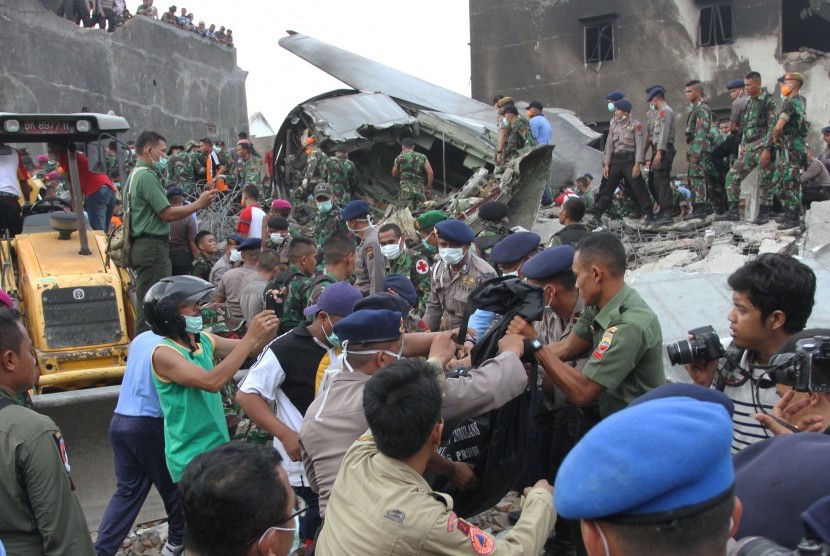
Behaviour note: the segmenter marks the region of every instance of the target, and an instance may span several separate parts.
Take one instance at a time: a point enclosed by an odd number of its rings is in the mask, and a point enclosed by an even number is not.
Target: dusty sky
[[[275,130],[279,127],[287,112],[302,101],[326,91],[343,87],[342,83],[280,47],[276,41],[290,29],[377,61],[468,96],[470,92],[469,19],[468,0],[325,0],[290,2],[283,0],[173,0],[179,9],[185,7],[194,12],[194,21],[204,20],[208,26],[212,23],[234,30],[238,65],[248,72],[246,87],[248,114],[261,111]],[[161,13],[171,4],[170,0],[154,0]]]

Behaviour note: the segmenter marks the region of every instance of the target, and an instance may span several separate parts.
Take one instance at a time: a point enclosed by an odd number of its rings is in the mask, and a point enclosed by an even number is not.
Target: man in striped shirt
[[[764,254],[748,262],[728,277],[728,284],[732,290],[733,307],[728,316],[733,343],[728,351],[740,365],[734,370],[729,362],[719,365],[719,360],[693,363],[685,367],[696,384],[714,387],[722,391],[733,401],[735,408],[733,419],[734,431],[732,449],[736,453],[748,445],[773,435],[753,416],[760,412],[771,413],[778,397],[774,388],[760,388],[758,382],[765,372],[756,366],[767,365],[771,356],[775,354],[791,336],[803,330],[813,308],[816,286],[816,276],[810,268],[789,255],[777,254]]]

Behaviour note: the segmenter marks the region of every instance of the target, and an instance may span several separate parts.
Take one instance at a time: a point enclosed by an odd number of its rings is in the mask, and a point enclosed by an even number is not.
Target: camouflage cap
[[[314,188],[313,193],[313,197],[315,200],[319,197],[324,197],[329,200],[334,194],[332,187],[328,183],[324,182],[319,182]]]
[[[796,72],[787,72],[776,80],[780,83],[789,80],[794,80],[798,82],[803,85],[805,79],[802,73]]]
[[[198,147],[199,147],[199,142],[198,142],[194,140],[188,140],[185,144],[185,149],[188,153],[191,149]]]
[[[417,218],[414,223],[416,230],[425,230],[431,228],[437,223],[448,219],[450,217],[445,213],[438,210],[432,210],[424,213]]]

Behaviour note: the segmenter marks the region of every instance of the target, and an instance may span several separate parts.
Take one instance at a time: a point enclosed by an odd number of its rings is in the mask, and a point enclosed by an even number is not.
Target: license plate
[[[24,133],[29,134],[67,134],[71,133],[71,127],[69,122],[63,121],[51,121],[35,120],[22,122],[24,127]]]

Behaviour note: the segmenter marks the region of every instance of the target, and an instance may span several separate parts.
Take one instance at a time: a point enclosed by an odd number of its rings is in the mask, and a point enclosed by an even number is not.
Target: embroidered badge
[[[609,327],[604,333],[599,344],[592,354],[592,357],[597,360],[602,360],[606,351],[608,350],[613,340],[614,335],[618,329],[615,327]]]
[[[387,510],[384,517],[399,524],[403,524],[405,517],[405,513],[397,509],[390,509],[392,510]]]
[[[483,555],[491,554],[495,549],[494,539],[488,534],[476,526],[471,526],[470,528],[469,535],[471,546],[476,554]]]
[[[428,273],[429,269],[429,265],[425,259],[420,259],[416,262],[415,267],[416,271],[420,274],[424,274]]]
[[[455,512],[451,512],[448,518],[447,527],[447,532],[453,532],[457,528],[459,520]]]
[[[365,248],[364,253],[367,259],[369,260],[373,260],[374,254],[373,246],[368,244]]]
[[[71,473],[71,467],[69,462],[64,440],[60,432],[55,432],[53,435],[59,455],[67,473]]]

